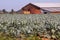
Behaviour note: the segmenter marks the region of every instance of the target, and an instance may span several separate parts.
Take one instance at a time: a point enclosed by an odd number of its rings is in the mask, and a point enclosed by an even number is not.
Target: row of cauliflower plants
[[[7,14],[8,15],[4,14],[1,16],[1,14],[0,14],[0,32],[2,35],[0,35],[0,38],[2,38],[2,40],[5,38],[5,39],[7,39],[7,40],[10,39],[10,40],[15,40],[16,38],[23,38],[26,37],[26,38],[29,38],[32,37],[31,35],[33,35],[33,38],[35,36],[36,37],[39,36],[39,37],[42,37],[43,36],[43,37],[47,37],[47,38],[53,38],[53,39],[56,39],[59,40],[60,39],[60,23],[59,22],[60,22],[59,20],[60,20],[60,16],[59,15],[51,15],[50,13],[49,15],[46,14],[46,15],[43,14],[43,15],[34,15],[34,14],[33,15],[21,15],[20,14],[18,15],[18,14],[14,14],[14,15],[13,14],[11,15],[11,14]],[[24,36],[21,36],[23,34]],[[35,38],[39,40],[38,38]],[[10,16],[12,16],[10,17]],[[4,35],[3,34],[4,34]],[[4,36],[4,37],[3,36]],[[3,38],[2,37],[3,37]],[[33,40],[33,39],[32,39]]]
[[[14,37],[20,37],[20,35],[21,33],[25,35],[25,37],[28,37],[30,33],[32,35],[36,34],[37,36],[38,32],[40,36],[44,35],[44,37],[51,38],[55,38],[59,39],[60,37],[60,29],[59,28],[60,24],[56,24],[58,25],[55,27],[55,23],[53,24],[49,23],[51,22],[46,21],[44,25],[43,23],[44,26],[42,27],[39,25],[41,24],[34,21],[32,22],[20,21],[19,20],[19,24],[16,20],[14,21],[9,23],[7,22],[3,22],[1,23],[0,21],[0,33],[3,33],[9,36]]]

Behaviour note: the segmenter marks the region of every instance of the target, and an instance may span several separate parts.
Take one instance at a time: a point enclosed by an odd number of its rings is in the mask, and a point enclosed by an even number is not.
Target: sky
[[[16,11],[20,9],[24,6],[29,3],[60,3],[60,0],[0,0],[0,10],[5,9],[8,11],[11,11],[11,9],[17,10]]]

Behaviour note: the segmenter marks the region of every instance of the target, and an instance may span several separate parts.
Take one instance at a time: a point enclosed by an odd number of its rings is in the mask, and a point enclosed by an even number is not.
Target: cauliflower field
[[[51,37],[54,38],[60,39],[60,14],[26,14],[28,15],[24,14],[0,14],[0,33],[5,33],[3,34],[9,35],[13,37],[19,37],[21,33],[25,35],[27,37],[30,33],[31,35],[38,34],[41,36],[44,35],[44,37],[51,38]]]

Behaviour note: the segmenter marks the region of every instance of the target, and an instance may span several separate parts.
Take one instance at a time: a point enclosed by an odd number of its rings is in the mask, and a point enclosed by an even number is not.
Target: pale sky
[[[57,3],[60,3],[60,0],[0,0],[0,10],[5,9],[8,11],[12,10],[10,9],[18,10],[22,8],[24,6],[29,3],[55,3],[53,4]],[[58,4],[56,4],[56,5],[57,5]]]
[[[31,3],[33,4],[40,7],[60,7],[60,3]]]

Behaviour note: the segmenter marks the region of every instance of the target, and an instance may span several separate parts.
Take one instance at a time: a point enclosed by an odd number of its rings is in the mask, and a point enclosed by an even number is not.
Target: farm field
[[[0,39],[3,40],[60,40],[60,14],[0,14]]]

